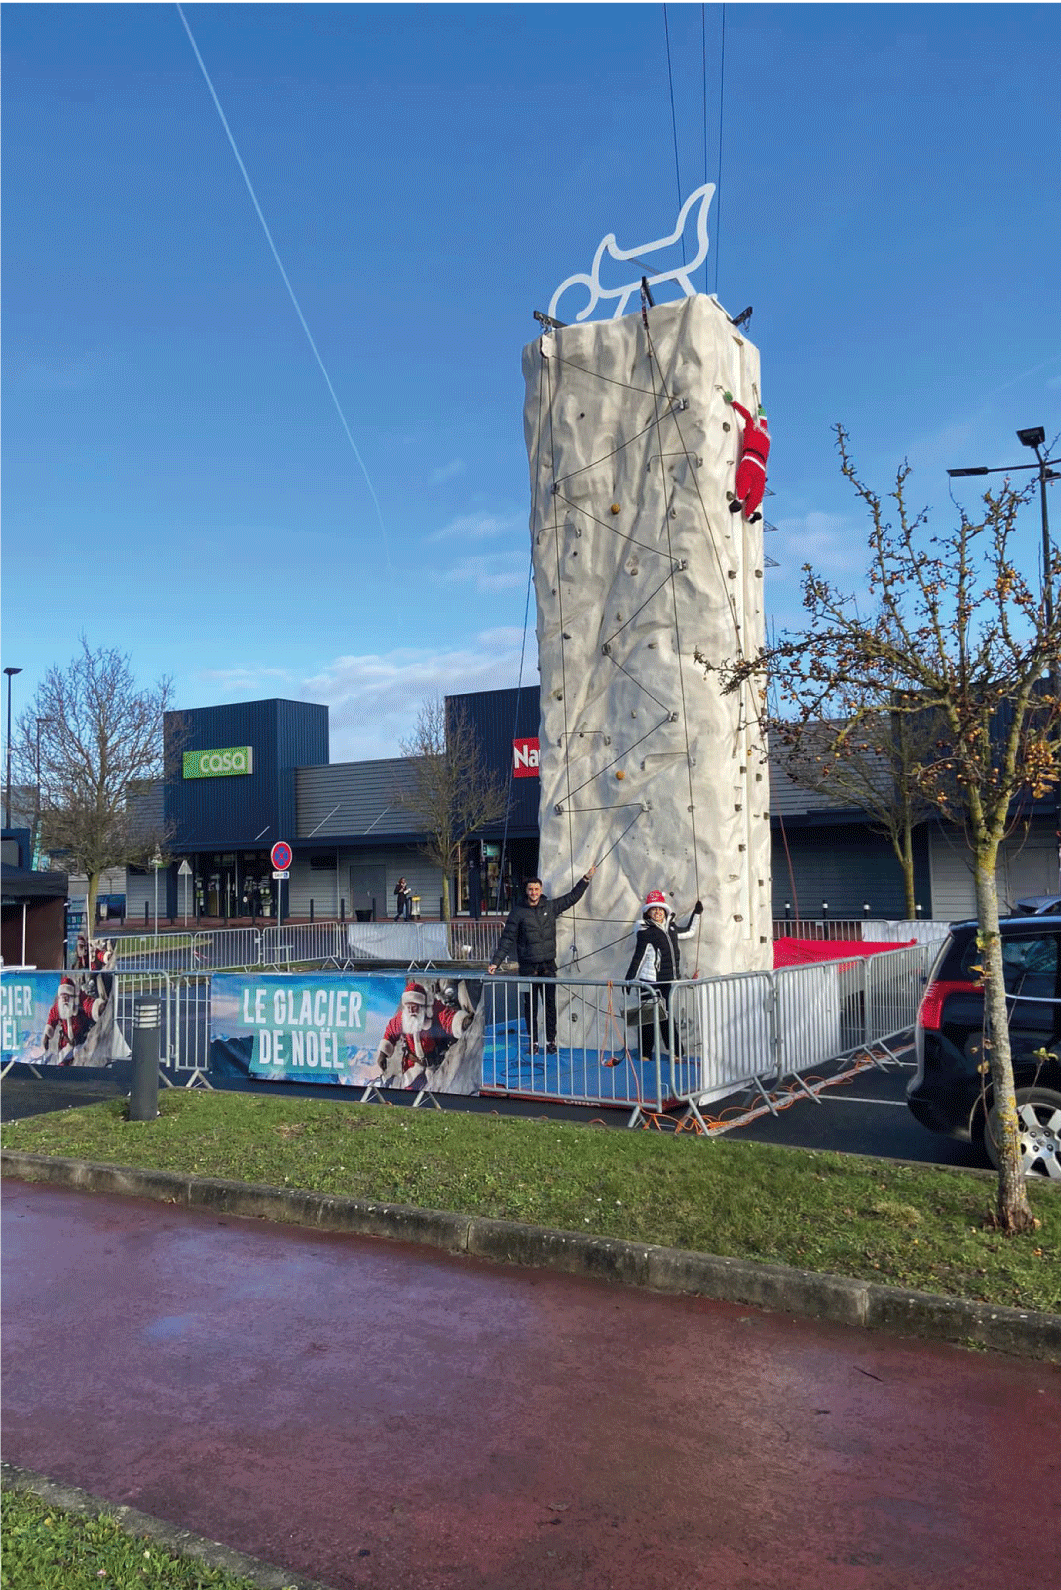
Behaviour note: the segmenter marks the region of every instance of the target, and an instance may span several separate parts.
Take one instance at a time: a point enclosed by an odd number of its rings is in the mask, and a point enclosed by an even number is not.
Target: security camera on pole
[[[288,879],[293,854],[290,844],[283,840],[278,840],[273,846],[270,853],[273,870],[272,876],[277,883],[276,920],[278,928],[282,920],[282,882]]]

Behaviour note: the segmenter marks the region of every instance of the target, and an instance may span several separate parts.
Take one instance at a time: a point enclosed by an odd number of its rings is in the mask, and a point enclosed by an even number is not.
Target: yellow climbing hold
[[[614,515],[620,514],[620,503],[612,503],[610,512]]]

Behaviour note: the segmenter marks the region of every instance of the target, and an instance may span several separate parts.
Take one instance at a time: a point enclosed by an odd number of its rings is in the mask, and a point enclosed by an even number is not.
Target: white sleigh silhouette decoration
[[[675,243],[681,238],[692,208],[699,202],[696,224],[697,251],[694,259],[678,266],[646,277],[649,288],[666,281],[677,281],[688,297],[695,294],[690,274],[705,260],[708,252],[707,212],[716,186],[711,182],[698,188],[687,198],[680,211],[674,232],[668,236],[624,250],[617,248],[615,234],[607,234],[597,247],[590,274],[576,273],[562,282],[553,295],[548,312],[549,318],[555,318],[557,306],[563,294],[572,286],[583,285],[589,289],[591,299],[574,319],[584,321],[602,300],[617,300],[612,319],[623,315],[631,295],[639,291],[642,279],[640,275],[633,281],[617,288],[603,288],[600,281],[600,270],[605,254],[615,261],[624,261],[657,251]]]

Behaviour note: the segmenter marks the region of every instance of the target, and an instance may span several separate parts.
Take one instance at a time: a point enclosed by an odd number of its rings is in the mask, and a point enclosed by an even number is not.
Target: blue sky
[[[49,665],[73,657],[79,635],[128,650],[141,680],[172,674],[180,706],[278,695],[330,703],[333,760],[395,754],[424,696],[518,682],[529,561],[521,351],[559,282],[587,265],[606,231],[626,245],[668,232],[679,207],[662,6],[189,5],[185,12],[279,252],[378,498],[384,526],[282,280],[174,5],[5,5],[3,43],[4,322],[3,663],[24,668],[13,684],[16,715]],[[727,5],[719,171],[722,7],[706,6],[706,124],[700,5],[668,6],[682,195],[707,178],[717,182],[705,286],[734,314],[750,303],[772,433],[768,613],[778,624],[796,618],[798,569],[806,558],[855,587],[864,563],[865,521],[837,472],[831,424],[843,420],[864,473],[882,489],[905,454],[915,467],[914,496],[948,516],[946,466],[1021,462],[1017,426],[1061,427],[1061,9],[1055,6],[751,5]],[[537,679],[531,604],[524,680]],[[1040,523],[1033,507],[1023,528],[1034,560]]]

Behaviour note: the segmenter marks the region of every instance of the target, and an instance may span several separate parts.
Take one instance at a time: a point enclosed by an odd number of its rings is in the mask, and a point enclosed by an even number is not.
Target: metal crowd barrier
[[[160,1056],[163,1079],[166,1083],[190,1086],[206,1082],[209,1064],[210,1018],[210,976],[164,972],[136,974],[120,973],[115,976],[116,1022],[127,1044],[132,1045],[133,1021],[137,1000],[145,994],[158,996],[161,1003],[162,1018]]]
[[[288,965],[333,961],[346,955],[345,924],[330,921],[294,924],[277,927],[223,928],[159,934],[134,934],[101,939],[114,945],[113,970],[117,972],[172,972],[203,973],[216,970],[284,969]]]
[[[517,1095],[549,1101],[603,1105],[629,1105],[635,1111],[659,1112],[677,1095],[676,1080],[685,1086],[692,1072],[685,1060],[673,1061],[661,1042],[668,1018],[656,1001],[649,1002],[623,984],[577,980],[497,976],[484,980],[485,1032],[482,1092]],[[552,1051],[547,1043],[544,990],[554,988],[557,1002],[557,1042]],[[532,1049],[527,1020],[527,1001],[537,999],[537,1044]],[[640,1056],[642,1030],[653,1034],[653,1057],[645,1062]]]
[[[586,979],[483,978],[485,1024],[482,1091],[591,1105],[631,1107],[631,1123],[683,1103],[699,1118],[699,1107],[749,1088],[768,1099],[768,1091],[841,1057],[886,1044],[911,1028],[936,947],[928,943],[845,961],[820,962],[777,970],[685,981],[672,985],[668,1009],[641,988]],[[130,1046],[136,1001],[142,994],[158,994],[162,1003],[161,1059],[164,1080],[189,1086],[207,1082],[210,1050],[210,973],[205,971],[163,969],[115,972],[116,1021]],[[340,924],[303,924],[268,931],[281,936],[261,945],[276,966],[287,947],[295,960],[324,960],[328,935],[304,935],[303,927],[334,927]],[[556,989],[557,1045],[548,1049],[543,992],[548,983]],[[531,994],[537,999],[537,1046],[532,1050],[526,1015]],[[300,937],[282,942],[294,930]]]
[[[506,919],[502,916],[473,919],[455,919],[448,924],[449,948],[451,959],[458,961],[468,961],[486,965],[491,962]]]
[[[647,1030],[638,995],[617,984],[541,979],[556,986],[559,1048],[556,1056],[544,1052],[544,1015],[539,1004],[537,1053],[530,1053],[523,999],[532,985],[525,979],[500,977],[486,981],[488,1047],[483,1089],[592,1104],[631,1102],[635,1107],[632,1119],[682,1102],[693,1109],[750,1088],[762,1096],[835,1060],[881,1047],[912,1028],[936,946],[924,943],[867,957],[814,963],[773,971],[686,981],[673,984],[668,1008],[649,1013],[656,1032],[651,1062],[641,1060],[641,1033]]]
[[[273,970],[283,970],[291,965],[339,962],[345,954],[344,932],[345,924],[333,921],[292,924],[262,930],[258,965]]]

